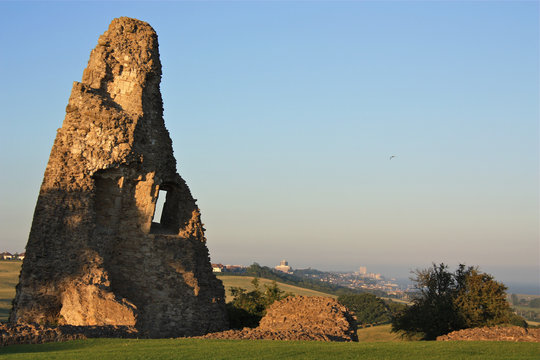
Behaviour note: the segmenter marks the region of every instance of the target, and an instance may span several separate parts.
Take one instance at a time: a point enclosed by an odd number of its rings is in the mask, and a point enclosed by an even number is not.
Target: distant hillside
[[[376,290],[353,289],[339,285],[321,281],[316,279],[309,278],[308,275],[315,273],[324,273],[313,269],[295,270],[293,274],[289,274],[274,270],[266,266],[261,266],[255,263],[246,268],[246,271],[242,274],[233,273],[236,276],[249,276],[274,280],[282,283],[300,287],[338,296],[348,294],[358,294],[368,292],[380,297],[388,296],[384,291]],[[222,273],[223,276],[233,276],[226,273]]]
[[[217,277],[222,281],[226,289],[226,301],[228,302],[232,300],[230,292],[230,287],[240,287],[248,290],[249,291],[255,289],[251,283],[251,281],[255,278],[250,276],[228,276],[218,275]],[[283,291],[293,293],[294,295],[311,296],[319,296],[337,298],[337,296],[330,294],[317,291],[296,286],[276,281],[279,288]],[[267,279],[263,278],[259,278],[260,287],[264,288],[264,284],[269,285],[274,281]]]

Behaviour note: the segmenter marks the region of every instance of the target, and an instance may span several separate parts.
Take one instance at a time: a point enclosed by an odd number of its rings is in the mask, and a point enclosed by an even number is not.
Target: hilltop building
[[[281,260],[280,265],[276,266],[274,269],[278,271],[280,271],[286,273],[291,273],[291,268],[286,260]]]

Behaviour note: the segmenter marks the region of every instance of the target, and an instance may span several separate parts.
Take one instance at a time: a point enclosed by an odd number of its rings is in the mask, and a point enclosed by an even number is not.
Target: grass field
[[[11,302],[15,295],[15,287],[18,282],[18,278],[22,261],[5,261],[1,260],[0,263],[0,320],[7,320],[8,315],[11,307]]]
[[[216,276],[222,281],[225,287],[226,291],[226,303],[232,300],[230,292],[230,287],[240,287],[248,290],[249,291],[255,289],[251,283],[254,277],[238,276],[220,276]],[[337,296],[299,287],[278,282],[278,285],[281,290],[292,293],[296,295],[311,296],[321,296],[328,297],[337,298]],[[259,281],[261,289],[264,289],[264,284],[269,285],[273,282],[270,280],[261,278]]]
[[[395,342],[373,343],[345,343],[256,340],[252,341],[230,340],[168,339],[141,340],[111,339],[90,339],[90,340],[34,345],[22,345],[0,348],[0,358],[5,359],[173,359],[235,359],[361,359],[365,360],[376,359],[424,360],[433,359],[488,359],[493,360],[538,359],[540,348],[538,343],[486,342]]]

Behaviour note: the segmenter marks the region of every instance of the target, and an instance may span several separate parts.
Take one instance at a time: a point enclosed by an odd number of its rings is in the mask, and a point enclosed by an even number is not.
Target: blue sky
[[[179,172],[188,183],[202,211],[213,262],[274,265],[285,257],[295,269],[309,266],[327,270],[351,270],[366,264],[369,270],[406,278],[410,269],[429,266],[432,261],[476,265],[505,281],[539,283],[539,19],[537,2],[352,2],[240,2],[117,2],[0,2],[1,72],[0,104],[2,108],[0,140],[0,248],[20,252],[26,242],[35,203],[57,127],[61,126],[73,80],[79,82],[90,52],[113,18],[126,15],[149,22],[158,32],[163,69],[162,88],[166,124],[172,136]]]

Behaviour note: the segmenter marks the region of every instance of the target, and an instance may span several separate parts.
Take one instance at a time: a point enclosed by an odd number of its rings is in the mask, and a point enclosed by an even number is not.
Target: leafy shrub
[[[454,273],[450,272],[445,264],[434,265],[430,268],[416,271],[416,278],[414,279],[418,293],[412,305],[395,317],[392,322],[392,331],[396,332],[403,331],[406,337],[420,337],[426,340],[430,340],[453,331],[473,327],[488,326],[511,322],[520,322],[512,314],[506,298],[506,286],[494,280],[491,275],[479,272],[477,268],[460,265]]]

